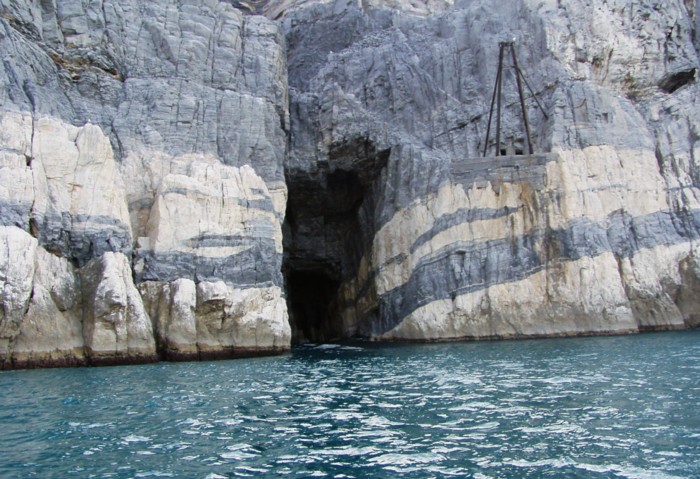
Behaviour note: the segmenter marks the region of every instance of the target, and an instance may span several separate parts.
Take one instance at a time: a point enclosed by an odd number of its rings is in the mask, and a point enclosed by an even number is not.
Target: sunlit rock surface
[[[4,61],[0,69],[0,170],[0,222],[3,226],[3,315],[0,319],[0,352],[3,367],[140,362],[170,355],[171,350],[190,358],[203,348],[213,356],[278,352],[289,348],[289,330],[281,274],[282,248],[281,229],[287,198],[283,167],[289,126],[285,43],[280,27],[261,16],[250,16],[227,2],[161,2],[1,1],[0,6],[0,48]],[[228,316],[227,328],[213,328],[189,315],[188,292],[201,283],[221,281],[231,298],[210,308],[210,313]],[[152,314],[151,297],[170,303]],[[226,310],[251,306],[251,311],[239,314]],[[132,280],[151,295],[139,295]]]
[[[103,2],[0,0],[0,301],[0,357],[2,368],[221,357],[282,352],[293,342],[335,340],[357,336],[395,341],[595,334],[692,327],[699,325],[700,111],[698,103],[698,3],[690,0],[590,0],[493,2],[484,0],[270,0],[193,2],[117,0]],[[511,58],[505,58],[501,144],[495,145],[495,121],[485,144],[500,42],[515,40],[519,62],[527,78],[526,99],[535,155],[528,155]]]

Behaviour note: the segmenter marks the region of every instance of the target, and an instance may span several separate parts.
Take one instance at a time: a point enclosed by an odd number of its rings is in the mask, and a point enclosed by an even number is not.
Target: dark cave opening
[[[689,83],[695,81],[697,73],[697,68],[693,68],[687,70],[671,73],[665,76],[659,81],[658,86],[667,93],[672,93]]]
[[[348,339],[356,334],[352,324],[346,324],[341,305],[342,285],[355,277],[363,255],[369,250],[374,233],[374,182],[388,162],[390,150],[377,151],[371,141],[361,138],[332,147],[326,161],[317,161],[303,169],[286,171],[288,198],[283,234],[284,251],[283,270],[293,345],[308,342],[318,343]]]
[[[333,310],[333,303],[340,283],[321,271],[292,271],[287,276],[287,292],[292,336],[296,344],[307,342],[317,343],[342,339],[342,325]]]
[[[336,302],[336,297],[341,284],[354,270],[354,263],[359,261],[362,252],[357,252],[358,232],[362,227],[358,220],[358,211],[364,201],[365,189],[353,172],[342,170],[323,175],[322,182],[299,181],[289,186],[289,197],[284,232],[285,253],[283,271],[285,279],[288,308],[293,344],[309,342],[318,343],[346,339]]]

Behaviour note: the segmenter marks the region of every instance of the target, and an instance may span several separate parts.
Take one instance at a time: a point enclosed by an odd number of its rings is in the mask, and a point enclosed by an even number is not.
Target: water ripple
[[[700,389],[700,331],[624,337],[405,346],[357,345],[312,345],[282,357],[205,363],[160,364],[132,367],[0,372],[0,478],[40,477],[45,478],[84,477],[104,478],[171,477],[217,479],[238,477],[421,478],[435,477],[498,478],[589,478],[668,479],[700,477],[700,415],[696,412]]]

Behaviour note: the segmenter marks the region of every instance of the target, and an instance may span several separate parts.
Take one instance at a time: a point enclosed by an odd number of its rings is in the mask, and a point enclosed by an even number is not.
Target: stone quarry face
[[[519,1],[297,0],[192,2],[117,0],[103,2],[0,0],[0,293],[0,363],[2,368],[211,358],[282,352],[293,343],[332,341],[354,337],[384,340],[424,340],[602,334],[698,326],[698,271],[700,121],[697,80],[699,11],[696,1],[609,0]],[[525,96],[535,155],[523,155],[525,140],[515,75],[508,58],[504,61],[500,142],[485,143],[500,42],[513,40],[529,86]]]

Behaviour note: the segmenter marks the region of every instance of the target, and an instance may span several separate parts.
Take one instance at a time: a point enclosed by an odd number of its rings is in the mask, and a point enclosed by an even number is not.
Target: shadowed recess
[[[283,264],[293,343],[334,341],[352,336],[353,330],[344,325],[339,314],[337,293],[341,284],[355,276],[362,257],[369,248],[374,234],[374,181],[388,162],[389,150],[377,151],[373,143],[364,137],[333,146],[328,162],[317,162],[311,170],[287,169],[289,196],[284,227],[284,260]]]
[[[330,278],[322,272],[306,271],[293,271],[288,278],[288,302],[290,309],[290,319],[293,337],[296,343],[330,341],[342,339],[342,326],[337,315],[333,314],[333,301],[338,289],[339,283]]]

